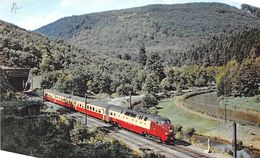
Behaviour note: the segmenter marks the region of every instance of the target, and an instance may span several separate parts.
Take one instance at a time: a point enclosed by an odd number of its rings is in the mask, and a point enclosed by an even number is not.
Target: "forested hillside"
[[[1,64],[13,67],[22,67],[31,68],[30,75],[43,75],[45,79],[44,79],[43,84],[47,87],[45,88],[55,87],[70,94],[73,90],[75,94],[83,95],[87,88],[92,92],[97,93],[102,93],[100,92],[108,93],[115,92],[117,87],[122,83],[127,84],[131,82],[136,75],[139,64],[135,64],[129,61],[116,59],[116,60],[105,55],[91,52],[83,49],[79,49],[62,41],[56,40],[58,41],[52,40],[35,33],[27,31],[18,27],[0,20],[0,44]]]
[[[66,17],[36,30],[38,32],[49,37],[59,39],[63,39],[77,46],[112,56],[122,58],[136,60],[139,49],[143,44],[148,52],[155,52],[160,54],[165,57],[164,64],[173,65],[183,65],[191,61],[196,64],[196,59],[192,58],[186,62],[190,52],[196,50],[197,48],[207,44],[212,38],[216,38],[221,41],[224,38],[229,38],[232,34],[236,34],[246,30],[250,30],[251,28],[260,27],[259,19],[255,16],[247,12],[225,4],[217,3],[191,3],[189,4],[161,5],[152,5],[136,8],[105,12],[89,14],[77,16]],[[201,64],[203,61],[199,61]],[[222,64],[222,62],[217,64]]]
[[[133,59],[132,53],[126,53],[121,56],[121,51],[108,55],[98,51],[94,48],[95,44],[90,46],[84,45],[86,49],[75,43],[68,44],[70,41],[67,36],[61,34],[67,41],[50,39],[36,33],[27,31],[2,21],[0,21],[0,52],[3,65],[11,66],[26,67],[31,68],[30,75],[42,75],[44,78],[42,83],[46,89],[53,87],[63,92],[71,93],[82,96],[87,91],[91,94],[105,93],[110,95],[116,93],[120,95],[128,95],[130,90],[133,93],[147,93],[146,101],[150,104],[156,104],[156,93],[175,90],[180,91],[188,87],[195,86],[209,86],[213,84],[217,84],[219,95],[251,96],[259,93],[258,85],[260,76],[259,72],[260,30],[258,23],[257,17],[227,5],[216,3],[197,3],[193,4],[171,5],[155,5],[131,9],[101,13],[70,17],[64,19],[80,19],[86,17],[100,17],[106,16],[108,20],[106,25],[96,33],[102,32],[112,20],[109,20],[110,15],[117,13],[122,16],[124,12],[128,14],[132,9],[141,12],[135,15],[145,16],[144,11],[155,12],[166,10],[170,10],[183,12],[183,8],[187,8],[192,6],[196,9],[207,6],[212,9],[202,11],[208,17],[215,8],[225,8],[231,12],[225,12],[210,18],[201,16],[193,21],[201,21],[206,26],[211,27],[199,32],[196,24],[193,31],[186,28],[185,25],[176,26],[179,30],[183,30],[184,37],[178,37],[186,50],[180,53],[168,51],[163,55],[164,48],[173,46],[174,45],[162,43],[169,38],[165,36],[160,38],[157,45],[164,44],[163,48],[155,46],[159,51],[151,50],[150,39],[136,41],[136,46],[131,48],[137,49],[136,55]],[[230,20],[228,15],[232,13],[232,18],[238,20],[231,23],[229,28],[223,24],[222,29],[210,23],[210,19],[217,19],[223,16],[221,21],[226,21],[227,25]],[[105,36],[94,35],[98,38],[97,40],[101,42],[107,38],[116,38],[123,33]],[[64,29],[53,27],[56,23],[45,26],[56,34]],[[185,38],[190,39],[186,41],[199,43],[185,47]],[[115,23],[111,29],[116,28],[128,20],[124,20],[119,23]],[[106,49],[107,54],[113,47],[109,44],[103,43],[104,47],[109,47],[110,49]],[[125,44],[126,40],[116,41],[117,44]],[[140,31],[136,37],[140,38],[144,31]],[[114,31],[105,30],[108,35]],[[225,84],[229,84],[229,88],[225,89]],[[73,25],[80,24],[73,20]],[[224,34],[223,29],[230,30]],[[208,22],[204,22],[205,18],[209,18]],[[190,20],[190,16],[186,15],[184,16]],[[130,27],[124,32],[131,31]],[[122,49],[129,49],[125,45]],[[167,20],[162,20],[161,23],[167,22]],[[167,15],[161,15],[166,19]],[[61,18],[58,22],[64,22]],[[90,26],[89,31],[94,28]],[[77,37],[73,35],[72,40]],[[107,42],[114,42],[111,39]],[[239,20],[234,17],[239,16]],[[148,20],[143,17],[143,21]],[[208,31],[213,31],[212,35]],[[151,18],[151,22],[155,18]],[[100,18],[99,22],[103,22]],[[65,22],[62,26],[66,26]],[[169,63],[168,67],[165,63]]]

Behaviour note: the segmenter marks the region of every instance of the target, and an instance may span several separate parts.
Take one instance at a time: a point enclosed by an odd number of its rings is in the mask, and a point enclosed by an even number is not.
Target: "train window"
[[[93,108],[93,112],[95,110],[94,106]]]
[[[156,120],[156,124],[159,124],[158,120],[157,122]]]
[[[101,113],[101,110],[99,110],[99,113]]]
[[[116,116],[115,112],[114,115],[115,116]]]
[[[126,117],[127,116],[130,116],[132,114],[128,112],[125,112]]]
[[[145,121],[149,118],[145,117],[144,120]]]
[[[112,116],[113,114],[111,111],[110,115]]]
[[[136,117],[136,114],[132,113],[131,112],[131,117]]]
[[[89,109],[89,106],[87,106],[87,109]]]
[[[161,124],[171,124],[170,120],[163,120],[162,119]]]

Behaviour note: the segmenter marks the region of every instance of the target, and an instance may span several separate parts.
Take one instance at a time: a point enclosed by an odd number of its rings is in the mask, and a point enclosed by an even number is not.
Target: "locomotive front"
[[[169,144],[173,144],[174,142],[175,134],[174,130],[174,126],[172,125],[170,120],[168,119],[163,119],[158,122],[159,124],[162,128],[163,129],[162,134],[162,138],[164,141],[165,142]]]

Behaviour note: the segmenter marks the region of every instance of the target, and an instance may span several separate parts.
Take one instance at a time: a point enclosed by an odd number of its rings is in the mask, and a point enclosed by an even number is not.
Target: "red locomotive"
[[[50,90],[44,90],[44,99],[58,104],[67,107],[75,109],[75,110],[105,121],[106,122],[112,123],[126,129],[143,135],[161,142],[166,142],[164,143],[172,144],[174,140],[174,128],[169,119],[162,117],[149,114],[146,114],[127,109],[119,106],[110,105],[104,102],[93,100],[88,100],[86,107],[84,98],[79,97]]]

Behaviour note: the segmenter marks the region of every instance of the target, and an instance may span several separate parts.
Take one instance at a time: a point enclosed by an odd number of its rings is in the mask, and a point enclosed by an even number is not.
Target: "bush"
[[[181,125],[177,124],[175,127],[176,132],[177,131],[181,131],[183,127]]]
[[[158,112],[156,107],[151,107],[150,109],[149,107],[149,112],[152,114],[157,114]]]
[[[190,127],[186,129],[187,134],[192,135],[193,135],[196,130],[194,128],[190,128]]]

